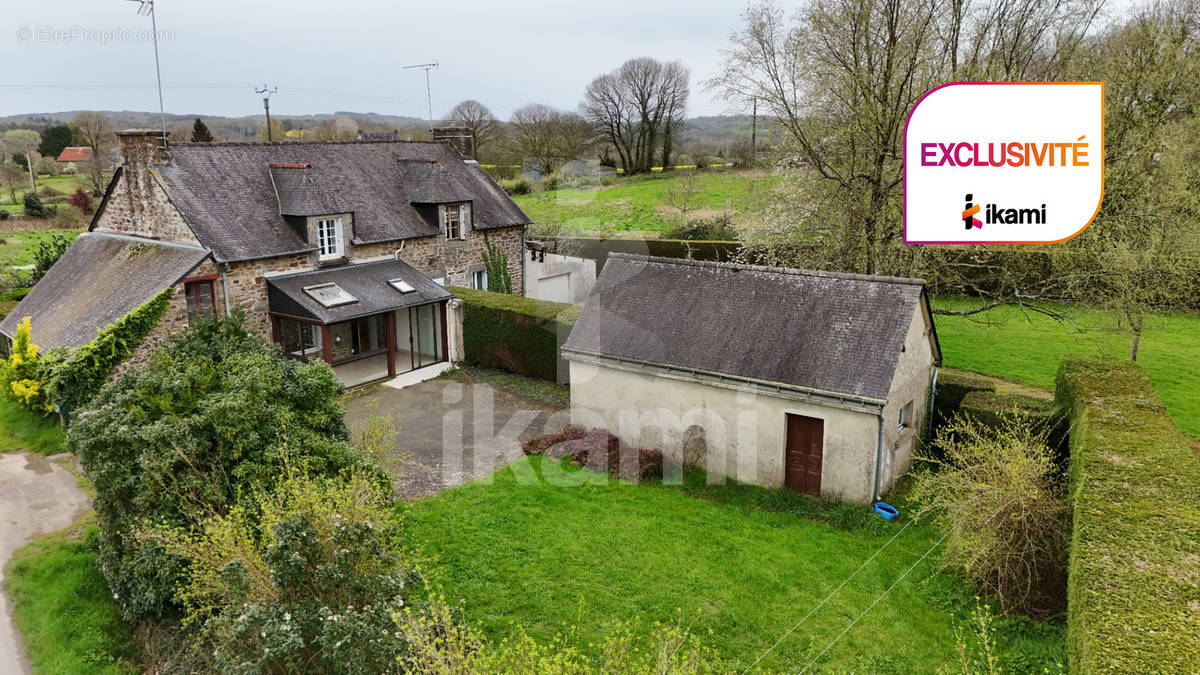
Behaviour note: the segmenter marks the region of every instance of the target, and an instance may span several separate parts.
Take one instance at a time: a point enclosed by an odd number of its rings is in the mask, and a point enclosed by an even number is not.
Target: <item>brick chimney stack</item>
[[[126,170],[143,169],[151,165],[168,164],[169,158],[167,149],[163,147],[163,132],[156,129],[131,129],[116,132],[122,163]]]
[[[432,128],[432,139],[447,146],[456,154],[464,160],[475,160],[474,138],[470,129],[464,126],[451,125]]]

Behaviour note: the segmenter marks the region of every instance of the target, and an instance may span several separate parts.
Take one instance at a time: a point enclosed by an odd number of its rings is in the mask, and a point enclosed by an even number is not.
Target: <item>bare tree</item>
[[[543,174],[550,174],[565,161],[581,157],[595,145],[595,136],[590,125],[578,115],[561,111],[547,105],[534,103],[515,110],[509,123],[510,129],[509,138],[513,152],[532,164],[533,168]]]
[[[464,100],[456,105],[449,114],[448,119],[469,129],[473,136],[476,153],[495,140],[500,131],[499,124],[488,107],[475,100]]]
[[[628,61],[615,71],[595,78],[588,86],[581,106],[584,116],[595,127],[597,134],[616,149],[623,171],[627,174],[650,171],[657,153],[661,151],[667,164],[673,151],[674,134],[685,113],[688,94],[689,70],[679,62],[662,63],[649,57],[640,57]]]
[[[0,184],[9,194],[11,202],[17,204],[17,198],[15,192],[18,186],[27,179],[26,172],[14,163],[0,163]]]
[[[82,165],[88,177],[90,191],[96,195],[102,194],[107,187],[109,166],[108,153],[116,144],[116,137],[106,117],[100,113],[84,111],[74,117],[71,124],[75,141],[79,145],[91,148],[92,152]]]
[[[36,131],[25,129],[15,129],[4,132],[6,146],[16,149],[25,156],[31,188],[35,193],[37,189],[36,184],[35,155],[37,146],[41,143],[41,137]]]

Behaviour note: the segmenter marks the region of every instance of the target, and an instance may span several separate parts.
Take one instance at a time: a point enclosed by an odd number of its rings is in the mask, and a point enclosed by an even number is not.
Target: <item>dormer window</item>
[[[339,216],[335,218],[319,219],[316,228],[316,233],[320,261],[344,258],[344,240],[342,220]]]
[[[447,240],[463,240],[467,229],[470,223],[470,203],[462,203],[439,205],[439,213],[443,231]]]

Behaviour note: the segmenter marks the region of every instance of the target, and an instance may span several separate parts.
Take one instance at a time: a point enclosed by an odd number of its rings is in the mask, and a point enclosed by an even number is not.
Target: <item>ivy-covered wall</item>
[[[1188,440],[1174,425],[1143,369],[1132,362],[1109,359],[1065,359],[1058,374],[1057,397],[1070,417],[1072,528],[1068,577],[1068,656],[1070,673],[1119,673],[1194,672],[1200,658],[1200,463]]]
[[[579,315],[580,308],[573,305],[532,299],[516,295],[502,294],[450,286],[451,291],[463,301],[463,360],[468,365],[502,369],[522,375],[566,383],[567,368],[560,355],[560,349]]]

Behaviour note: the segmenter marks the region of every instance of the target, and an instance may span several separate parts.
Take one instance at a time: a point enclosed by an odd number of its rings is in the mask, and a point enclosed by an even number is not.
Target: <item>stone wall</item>
[[[128,368],[137,368],[147,363],[155,347],[170,335],[180,332],[189,325],[187,310],[184,282],[180,281],[175,287],[166,312],[158,324],[147,336],[141,345],[136,348],[132,356],[117,368],[117,375]],[[188,273],[187,278],[202,277],[218,273],[219,269],[209,258]],[[225,311],[220,289],[220,280],[215,280],[214,285],[214,311],[220,315]]]
[[[118,132],[123,162],[120,177],[113,186],[107,202],[95,223],[93,230],[200,246],[199,242],[178,211],[171,203],[153,172],[153,165],[165,160],[165,153],[159,146],[161,134],[157,132],[139,131]]]

